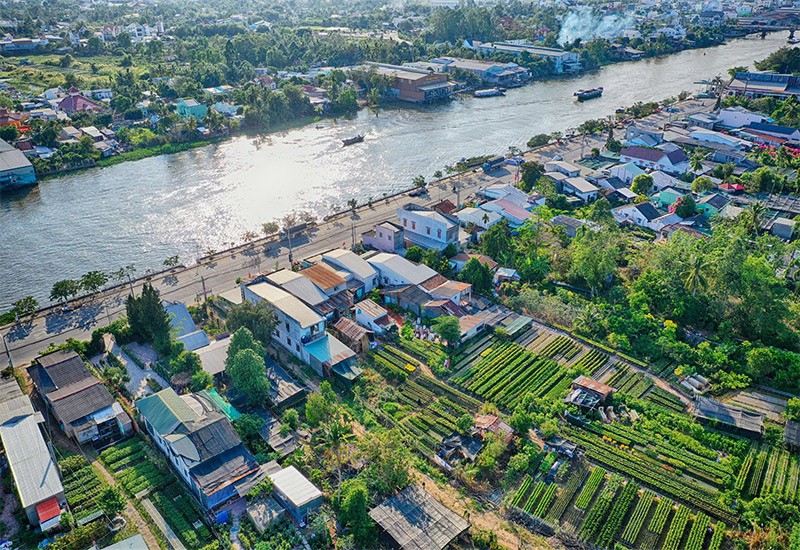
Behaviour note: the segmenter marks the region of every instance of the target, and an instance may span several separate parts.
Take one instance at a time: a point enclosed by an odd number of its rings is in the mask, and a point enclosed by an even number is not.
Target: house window
[[[295,347],[296,347],[296,351],[299,352],[300,352],[300,348],[299,344],[296,344]]]
[[[416,222],[412,221],[412,230],[415,230],[416,228]]]
[[[443,230],[439,229],[437,231],[437,236],[440,240],[442,236],[442,231]]]
[[[430,235],[431,233],[431,229],[430,227],[426,227],[426,231],[427,235]]]
[[[285,322],[285,327],[288,332],[290,329],[289,323],[287,322]]]
[[[406,227],[407,227],[407,219],[404,218],[403,221],[403,226]]]
[[[292,344],[291,338],[287,338],[287,344],[290,348]]]
[[[275,333],[277,338],[281,338],[281,335],[280,330],[276,329]]]

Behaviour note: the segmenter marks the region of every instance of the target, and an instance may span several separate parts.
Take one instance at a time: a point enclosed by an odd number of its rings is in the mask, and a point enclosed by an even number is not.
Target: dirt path
[[[161,546],[156,538],[153,534],[148,523],[144,519],[128,498],[126,494],[120,489],[120,493],[124,496],[126,502],[125,513],[128,518],[133,521],[138,531],[143,537],[149,550],[160,550]],[[95,467],[102,477],[109,485],[119,488],[118,484],[114,478],[96,458],[84,452],[86,459]]]
[[[415,472],[416,480],[420,485],[424,484],[424,489],[446,506],[464,518],[469,511],[469,520],[474,528],[496,533],[498,542],[504,547],[513,550],[529,549],[534,550],[550,550],[554,547],[544,538],[533,534],[521,526],[512,524],[493,511],[477,512],[472,504],[474,500],[461,496],[452,486],[439,484],[431,478],[419,472]]]

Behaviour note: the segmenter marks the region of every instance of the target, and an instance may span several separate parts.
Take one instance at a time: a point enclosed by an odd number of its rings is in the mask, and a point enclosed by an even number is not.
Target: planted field
[[[581,487],[586,472],[581,468],[577,468],[571,474],[547,515],[548,520],[555,523],[559,522],[562,516],[575,495]]]
[[[79,522],[84,519],[97,517],[104,512],[98,501],[101,493],[109,487],[100,477],[95,469],[82,455],[71,455],[59,461],[59,467],[63,476],[62,484],[68,504],[75,520]]]
[[[645,394],[653,385],[652,380],[638,372],[629,368],[624,364],[606,383],[620,392],[628,394],[634,397],[639,398]]]
[[[652,492],[645,490],[638,502],[621,536],[622,540],[632,545],[635,543],[653,504],[655,496]]]
[[[596,467],[592,471],[575,503],[575,507],[584,510],[588,507],[591,501],[604,479],[606,474],[606,470],[600,467]]]
[[[687,524],[689,520],[690,510],[683,505],[679,505],[678,509],[669,527],[662,549],[665,550],[678,550]]]
[[[677,412],[682,412],[685,410],[685,406],[682,400],[673,394],[657,386],[656,386],[646,395],[645,399],[659,406]]]
[[[505,409],[511,410],[528,394],[541,398],[559,397],[566,393],[571,381],[565,370],[554,361],[531,352],[515,344],[504,344],[493,349],[491,353],[482,359],[456,381],[462,386]]]
[[[597,544],[604,547],[610,547],[615,539],[617,533],[621,527],[631,505],[636,497],[639,487],[632,482],[628,482],[625,486],[619,493],[616,498],[605,522],[602,526],[600,533],[597,539]]]

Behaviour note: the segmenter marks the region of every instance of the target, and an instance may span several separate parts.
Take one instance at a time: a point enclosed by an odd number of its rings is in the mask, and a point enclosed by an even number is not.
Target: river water
[[[754,36],[709,49],[686,51],[667,57],[612,65],[578,78],[541,82],[509,91],[506,97],[462,100],[421,109],[401,108],[381,111],[378,116],[366,110],[349,120],[327,121],[256,140],[244,137],[178,154],[150,158],[49,179],[27,192],[0,194],[0,311],[22,295],[33,294],[44,303],[54,280],[77,277],[92,269],[114,270],[132,263],[140,274],[148,268],[159,268],[165,258],[177,253],[186,264],[210,248],[219,249],[266,222],[291,211],[308,210],[322,215],[345,205],[349,198],[367,199],[409,187],[412,178],[420,173],[430,179],[433,172],[466,156],[505,152],[510,145],[522,147],[532,135],[575,127],[583,121],[612,114],[618,107],[677,95],[680,91],[698,91],[695,81],[721,74],[736,65],[750,65],[785,44],[786,33],[777,33],[762,40]],[[602,98],[578,104],[571,95],[577,88],[605,87]],[[340,139],[357,134],[367,135],[364,143],[343,148]]]

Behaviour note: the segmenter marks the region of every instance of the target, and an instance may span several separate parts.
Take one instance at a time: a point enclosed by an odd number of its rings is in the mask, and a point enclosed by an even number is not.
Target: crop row
[[[695,518],[688,536],[688,538],[685,546],[685,550],[702,550],[707,532],[710,525],[710,518],[705,514],[699,513]]]
[[[539,498],[542,494],[545,488],[546,484],[544,481],[537,482],[532,491],[523,508],[525,512],[531,513],[535,505]]]
[[[554,483],[550,483],[547,487],[538,504],[533,512],[534,517],[544,518],[547,511],[550,505],[555,494],[558,485]]]
[[[547,519],[557,523],[560,519],[572,499],[580,488],[584,477],[585,471],[579,468],[577,471],[573,472],[564,486],[562,491],[549,511]]]
[[[678,412],[683,412],[685,408],[683,401],[679,398],[671,393],[657,386],[656,386],[647,394],[646,399],[662,407]]]
[[[482,406],[482,402],[456,389],[451,387],[436,379],[423,375],[417,378],[415,382],[439,395],[443,395],[448,399],[456,403],[470,411],[475,412]]]
[[[752,497],[758,496],[768,456],[767,452],[762,450],[758,454],[755,460],[755,464],[753,470],[753,474],[751,478],[748,492]]]
[[[188,548],[200,548],[211,535],[210,531],[203,525],[198,529],[193,526],[200,518],[185,497],[176,490],[171,489],[151,495],[151,500],[162,515],[169,523],[172,528]]]
[[[571,359],[581,351],[582,347],[566,336],[560,336],[550,341],[538,354],[550,359],[560,356],[567,360]]]
[[[662,550],[678,550],[681,541],[687,524],[689,520],[690,513],[690,509],[680,504],[671,524],[663,545]]]
[[[652,517],[648,526],[648,530],[657,535],[661,534],[666,524],[673,509],[673,502],[669,499],[665,498],[661,498]]]
[[[654,501],[655,496],[651,491],[645,490],[638,502],[621,536],[623,540],[633,545],[635,542]]]
[[[717,522],[714,527],[713,531],[712,536],[709,543],[708,550],[720,550],[725,536],[726,527],[725,523],[721,522]]]
[[[143,449],[143,443],[138,439],[131,439],[125,442],[106,449],[100,453],[100,457],[103,463],[114,469],[117,462],[131,455],[135,454]]]
[[[580,509],[585,510],[589,505],[592,499],[606,475],[606,470],[601,467],[595,467],[592,471],[576,501],[575,506]]]
[[[511,501],[511,506],[519,506],[521,501],[527,492],[531,485],[533,480],[530,476],[526,475],[516,492],[514,496]]]
[[[766,494],[771,492],[774,482],[780,453],[776,449],[771,452],[768,462],[760,494]]]
[[[391,361],[380,355],[373,353],[372,355],[373,363],[378,370],[387,378],[398,381],[403,381],[407,379],[408,373],[405,369],[396,365]]]
[[[594,349],[591,349],[578,360],[573,366],[575,368],[590,375],[594,373],[608,361],[608,356],[604,353]]]
[[[582,526],[579,533],[584,540],[591,540],[599,529],[616,495],[616,488],[607,485],[590,509],[585,521]]]
[[[603,525],[597,540],[597,544],[604,547],[610,547],[626,516],[630,507],[638,492],[639,487],[632,482],[630,480],[616,498],[607,519]]]

